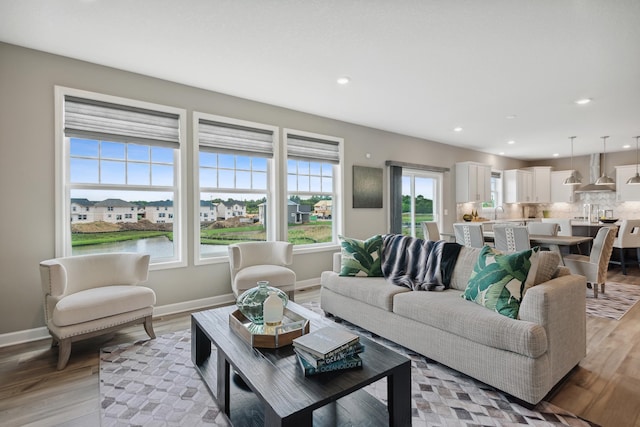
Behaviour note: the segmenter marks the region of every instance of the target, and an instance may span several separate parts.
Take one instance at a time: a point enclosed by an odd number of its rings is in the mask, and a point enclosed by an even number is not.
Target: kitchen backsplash
[[[612,217],[620,219],[633,219],[640,218],[640,202],[616,202],[616,192],[594,192],[590,193],[575,193],[577,201],[573,203],[531,204],[506,204],[503,206],[504,212],[498,208],[497,215],[497,219],[512,218],[543,217],[543,211],[548,211],[548,217],[565,218],[578,218],[587,216],[584,205],[587,204],[598,205],[598,211],[609,210],[613,211]],[[495,219],[496,210],[492,209],[487,209],[483,210],[472,203],[457,204],[457,221],[462,221],[462,216],[466,213],[470,213],[473,209],[477,209],[479,215],[487,219],[491,220]]]

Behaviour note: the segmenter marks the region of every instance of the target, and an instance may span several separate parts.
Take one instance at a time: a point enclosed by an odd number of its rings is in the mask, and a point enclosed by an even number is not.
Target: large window
[[[126,251],[150,253],[152,264],[169,266],[186,263],[183,248],[185,221],[183,213],[184,196],[181,190],[184,156],[183,132],[184,110],[60,87],[56,87],[58,135],[56,150],[57,160],[57,255],[61,256]]]
[[[495,215],[495,209],[501,207],[502,205],[503,184],[502,183],[502,172],[498,171],[491,171],[490,190],[491,200],[482,203],[482,209],[484,213],[489,212],[493,215]]]
[[[341,208],[338,193],[340,186],[340,177],[341,139],[288,130],[285,134],[287,145],[287,203],[285,215],[287,234],[287,240],[296,245],[314,245],[332,243],[337,242],[337,232],[341,218]]]
[[[436,221],[439,225],[439,229],[443,229],[440,216],[441,202],[442,174],[438,173],[421,171],[415,171],[408,169],[403,169],[402,174],[402,234],[420,238],[424,238],[423,230],[421,223],[425,221]]]
[[[196,180],[199,184],[198,198],[195,211],[197,213],[196,250],[198,260],[227,256],[227,245],[236,242],[274,240],[275,207],[272,201],[274,142],[279,134],[276,127],[199,113],[194,113],[195,131],[198,147],[196,160]]]

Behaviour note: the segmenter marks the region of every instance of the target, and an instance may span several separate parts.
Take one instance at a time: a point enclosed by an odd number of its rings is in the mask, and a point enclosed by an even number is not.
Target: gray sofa
[[[461,297],[481,250],[463,247],[451,276],[451,288],[441,292],[415,291],[391,284],[381,277],[354,277],[340,276],[340,252],[334,255],[333,271],[323,271],[321,278],[321,307],[326,313],[341,318],[501,390],[531,404],[540,402],[558,382],[575,367],[586,354],[585,277],[570,274],[565,267],[552,268],[552,278],[529,289],[521,301],[518,319],[511,319]]]

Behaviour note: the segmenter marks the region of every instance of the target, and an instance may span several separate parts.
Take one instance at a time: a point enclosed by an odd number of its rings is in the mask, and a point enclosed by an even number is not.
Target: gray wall
[[[491,164],[497,169],[507,169],[525,166],[524,162],[453,147],[290,110],[50,54],[0,43],[0,198],[2,202],[0,274],[0,335],[44,326],[38,262],[54,257],[54,86],[58,85],[183,108],[188,111],[188,143],[191,148],[191,112],[198,111],[339,137],[345,139],[344,178],[345,216],[344,235],[363,239],[375,233],[387,232],[387,206],[386,195],[383,209],[351,209],[351,176],[352,164],[382,168],[386,159],[452,168],[444,180],[444,206],[450,212],[444,223],[447,228],[455,221],[454,162],[472,160]],[[194,267],[192,246],[189,242],[189,267],[151,272],[148,285],[156,291],[159,306],[231,293],[227,263]],[[319,277],[321,272],[331,268],[331,251],[295,255],[293,268],[301,280]],[[193,206],[192,176],[188,173],[188,207]],[[188,237],[192,236],[194,225],[189,214]],[[192,166],[192,157],[188,155],[189,170]],[[372,153],[368,160],[364,153]]]

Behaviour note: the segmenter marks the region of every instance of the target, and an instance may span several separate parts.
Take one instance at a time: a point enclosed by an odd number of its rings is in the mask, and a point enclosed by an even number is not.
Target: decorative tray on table
[[[246,342],[253,347],[264,348],[279,348],[285,346],[290,345],[294,339],[308,333],[310,324],[309,320],[290,310],[284,307],[284,317],[280,326],[276,326],[258,325],[254,324],[248,319],[238,310],[233,311],[229,316],[229,324],[232,330]]]

